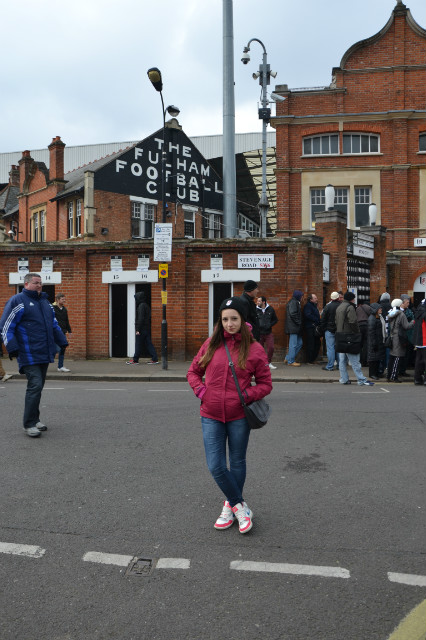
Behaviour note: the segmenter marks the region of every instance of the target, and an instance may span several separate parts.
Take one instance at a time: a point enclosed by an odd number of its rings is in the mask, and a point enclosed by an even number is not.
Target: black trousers
[[[422,377],[425,373],[426,367],[426,348],[418,348],[415,353],[416,353],[415,367],[414,374],[414,379],[419,382],[422,381]]]
[[[313,363],[317,359],[320,347],[321,341],[320,337],[315,334],[315,327],[311,327],[306,329],[306,354],[308,363]]]

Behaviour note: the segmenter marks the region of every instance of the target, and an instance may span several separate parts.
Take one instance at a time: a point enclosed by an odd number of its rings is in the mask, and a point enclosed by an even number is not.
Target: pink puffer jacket
[[[225,348],[221,346],[217,349],[212,359],[205,369],[199,365],[199,361],[206,351],[210,341],[210,337],[202,346],[193,360],[187,375],[188,381],[196,396],[201,398],[200,416],[214,419],[224,422],[240,419],[244,417],[244,411],[237,391]],[[239,383],[247,404],[267,396],[272,390],[271,374],[265,351],[257,341],[251,344],[245,370],[240,369],[237,364],[239,344],[241,338],[240,334],[231,335],[224,331],[226,342],[235,366],[235,370]],[[252,387],[251,380],[254,375],[256,384]]]

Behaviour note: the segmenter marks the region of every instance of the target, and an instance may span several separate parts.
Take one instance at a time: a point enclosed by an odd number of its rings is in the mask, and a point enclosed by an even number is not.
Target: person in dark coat
[[[54,308],[56,319],[64,335],[68,334],[69,337],[72,334],[72,330],[69,321],[67,308],[65,306],[66,298],[64,293],[58,293],[55,297],[55,301],[52,306]],[[58,355],[58,372],[68,373],[70,370],[64,366],[65,349],[56,344]]]
[[[28,382],[26,391],[23,424],[26,435],[33,437],[39,437],[41,433],[47,430],[47,426],[40,421],[40,402],[49,364],[55,361],[56,346],[65,347],[69,344],[56,319],[54,311],[46,293],[42,291],[42,282],[40,274],[34,273],[27,273],[24,277],[24,288],[22,292],[14,295],[7,301],[3,314],[0,320],[0,331],[2,335],[2,339],[11,359],[16,357],[19,365],[19,373],[25,374]]]
[[[136,311],[135,328],[136,337],[135,344],[135,352],[133,358],[125,363],[129,365],[135,365],[139,364],[139,360],[143,345],[145,345],[152,359],[146,364],[159,364],[157,353],[151,339],[151,311],[149,306],[146,302],[144,292],[138,292],[134,295],[137,307]]]
[[[304,295],[303,291],[299,290],[294,290],[292,297],[286,306],[285,328],[285,333],[289,335],[289,343],[288,352],[285,358],[286,365],[295,366],[300,366],[300,363],[295,362],[296,357],[303,345],[302,332],[302,318],[301,301]]]
[[[368,318],[371,313],[371,309],[369,304],[359,303],[356,309],[356,313],[358,324],[362,339],[361,348],[360,358],[361,366],[367,366],[367,326]]]
[[[413,336],[413,343],[416,348],[416,354],[414,376],[414,385],[426,385],[426,377],[425,373],[426,369],[426,299],[423,299],[415,311],[414,318],[415,322]]]
[[[336,310],[340,303],[340,293],[335,291],[330,294],[330,302],[325,305],[320,318],[320,326],[321,334],[325,337],[327,353],[327,358],[328,360],[326,365],[321,368],[324,370],[330,371],[334,370],[334,365],[335,359],[339,357],[335,352],[335,339],[336,325],[335,320]]]
[[[243,293],[239,298],[243,305],[245,316],[252,328],[252,336],[259,342],[260,336],[260,329],[256,304],[259,290],[256,282],[252,280],[247,280],[244,284]]]
[[[387,331],[388,329],[388,325],[387,314],[391,311],[392,307],[390,300],[390,294],[387,292],[382,293],[377,302],[381,305],[382,311],[382,315],[385,320]],[[386,348],[385,351],[385,357],[381,361],[379,365],[379,375],[383,375],[384,372],[388,365],[390,349]]]
[[[318,299],[316,294],[310,294],[306,303],[303,309],[303,317],[306,340],[306,344],[307,360],[308,364],[315,364],[316,359],[317,359],[321,343],[320,337],[317,333],[317,328],[320,324],[320,314],[318,308]]]
[[[373,303],[370,307],[371,312],[368,318],[367,325],[367,359],[369,367],[369,377],[374,380],[379,380],[379,363],[385,356],[385,350],[384,341],[386,337],[386,326],[385,321],[382,315],[382,310],[379,303]]]
[[[274,335],[272,332],[272,328],[278,321],[276,313],[273,307],[268,304],[265,296],[259,296],[257,300],[257,312],[260,330],[260,337],[259,341],[262,346],[266,348],[269,366],[272,370],[278,368],[271,363],[274,351]]]
[[[414,319],[410,323],[406,317],[403,310],[401,309],[402,301],[401,299],[394,299],[392,302],[392,309],[387,316],[389,328],[389,334],[392,338],[392,346],[390,350],[390,354],[388,363],[387,380],[391,382],[401,382],[398,377],[399,365],[400,358],[405,356],[406,350],[406,345],[402,343],[399,332],[401,331],[406,331],[414,326]]]

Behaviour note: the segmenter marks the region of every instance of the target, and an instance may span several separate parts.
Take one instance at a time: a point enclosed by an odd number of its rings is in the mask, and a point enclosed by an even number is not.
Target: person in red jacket
[[[219,310],[219,318],[211,337],[206,340],[193,360],[187,375],[187,379],[195,394],[201,401],[200,411],[207,465],[211,474],[224,495],[225,499],[222,511],[214,526],[220,530],[229,528],[237,518],[240,533],[247,533],[252,527],[253,512],[244,500],[243,491],[246,475],[246,454],[250,431],[232,374],[224,344],[226,343],[230,352],[241,390],[248,404],[264,397],[272,391],[271,374],[266,355],[262,346],[253,338],[250,325],[246,322],[244,306],[238,296],[223,300]],[[229,469],[226,452],[228,443]],[[251,382],[253,375],[256,384],[252,386]]]

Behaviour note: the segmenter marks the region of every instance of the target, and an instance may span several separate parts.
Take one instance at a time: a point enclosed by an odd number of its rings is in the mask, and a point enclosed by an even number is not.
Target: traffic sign
[[[159,278],[168,278],[168,264],[166,263],[162,264],[159,264]]]

